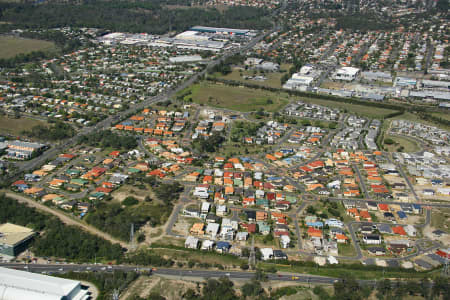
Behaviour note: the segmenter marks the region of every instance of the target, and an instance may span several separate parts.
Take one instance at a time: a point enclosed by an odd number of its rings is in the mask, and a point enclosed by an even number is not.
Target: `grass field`
[[[435,117],[436,117],[444,119],[450,121],[450,115],[445,113],[436,112],[431,114]]]
[[[44,125],[48,123],[41,121],[29,118],[21,117],[23,118],[18,119],[12,118],[5,116],[0,116],[0,134],[21,135],[22,130],[30,130],[33,126],[40,125]]]
[[[185,97],[190,98],[196,103],[202,104],[214,107],[224,108],[233,110],[246,112],[251,111],[256,111],[262,108],[266,111],[270,112],[279,111],[289,102],[287,93],[275,93],[267,91],[242,87],[234,87],[225,85],[203,82],[199,84],[196,84],[189,88],[192,94]]]
[[[385,144],[385,148],[390,152],[397,152],[398,147],[403,147],[403,152],[407,152],[408,153],[420,151],[421,149],[413,139],[410,139],[406,137],[394,136],[389,135],[385,135],[385,139],[389,138],[396,142],[394,143],[396,144],[390,145]]]
[[[40,40],[20,38],[7,36],[0,36],[0,58],[6,59],[11,58],[19,54],[23,54],[28,53],[35,51],[51,51],[56,50],[55,43],[51,42]]]
[[[276,88],[282,88],[281,81],[281,77],[286,73],[278,72],[267,72],[263,74],[259,72],[255,72],[252,70],[243,70],[242,69],[240,73],[240,68],[234,68],[230,74],[224,75],[218,73],[214,74],[214,76],[221,79],[237,81],[245,83],[258,85],[271,87]],[[263,81],[251,80],[244,79],[243,76],[257,76],[262,75],[268,79]],[[281,66],[281,70],[288,71],[291,66],[290,64],[286,64]],[[242,77],[241,75],[242,72]]]
[[[395,110],[381,108],[375,107],[371,107],[363,105],[353,104],[335,101],[306,97],[300,97],[301,100],[310,103],[331,107],[338,108],[342,110],[346,110],[347,112],[362,116],[373,118],[382,118],[391,113],[395,112]]]

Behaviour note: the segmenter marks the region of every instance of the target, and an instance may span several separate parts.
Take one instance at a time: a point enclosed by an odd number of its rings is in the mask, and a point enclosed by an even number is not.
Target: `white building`
[[[349,81],[353,81],[359,73],[360,71],[360,69],[351,67],[343,67],[339,69],[338,69],[334,75],[334,79],[341,80]]]
[[[79,281],[65,279],[16,270],[0,267],[0,300],[15,300],[22,299],[45,300],[56,300],[65,299],[69,300],[74,299],[81,300],[88,299],[87,290],[82,289],[81,284]]]

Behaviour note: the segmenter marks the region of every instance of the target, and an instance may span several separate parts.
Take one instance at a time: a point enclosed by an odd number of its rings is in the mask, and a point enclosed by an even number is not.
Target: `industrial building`
[[[339,69],[338,69],[334,75],[333,78],[337,80],[353,81],[359,73],[360,71],[360,69],[351,67],[343,67]]]
[[[221,34],[240,35],[248,35],[250,32],[250,30],[244,29],[235,29],[225,28],[209,27],[199,26],[195,26],[190,29],[192,31],[196,31],[206,33],[217,33]]]
[[[35,234],[32,229],[25,227],[16,225],[9,223],[4,224],[0,225],[0,255],[5,259],[12,258],[16,256],[26,249]]]
[[[43,150],[46,146],[43,144],[30,142],[26,142],[17,140],[15,141],[9,141],[8,144],[7,154],[8,158],[19,159],[30,159],[35,152]]]
[[[77,281],[54,277],[22,271],[0,267],[0,300],[16,300],[20,299],[47,300],[84,300],[90,297],[87,290],[82,288],[81,283]]]

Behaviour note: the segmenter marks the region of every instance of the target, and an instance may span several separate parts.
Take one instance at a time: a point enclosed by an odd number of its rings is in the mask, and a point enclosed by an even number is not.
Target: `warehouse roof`
[[[7,295],[14,294],[15,296],[22,297],[25,295],[34,297],[31,299],[59,299],[63,298],[72,299],[85,299],[87,291],[83,290],[76,291],[80,287],[80,282],[76,281],[43,275],[0,267],[0,291],[4,292],[2,297],[7,297],[4,299],[9,299]]]
[[[26,227],[15,225],[10,223],[6,223],[1,225],[0,226],[0,242],[1,244],[12,245],[12,246],[17,244],[33,236],[34,234],[33,230]]]

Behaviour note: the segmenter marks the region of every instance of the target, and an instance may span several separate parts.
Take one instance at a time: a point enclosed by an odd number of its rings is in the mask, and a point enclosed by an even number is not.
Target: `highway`
[[[10,263],[0,263],[0,266],[37,273],[52,274],[60,274],[70,272],[107,272],[120,271],[135,272],[159,275],[174,276],[182,279],[183,277],[206,278],[204,279],[213,278],[228,277],[235,280],[250,280],[255,277],[255,272],[231,271],[201,270],[157,268],[153,269],[149,267],[139,267],[127,265],[103,265],[99,264],[95,265],[79,264],[32,264]],[[293,274],[282,273],[278,274],[267,274],[268,280],[281,281],[293,281],[301,283],[322,284],[332,284],[340,280],[336,278],[294,273]],[[366,284],[368,281],[364,281]]]

